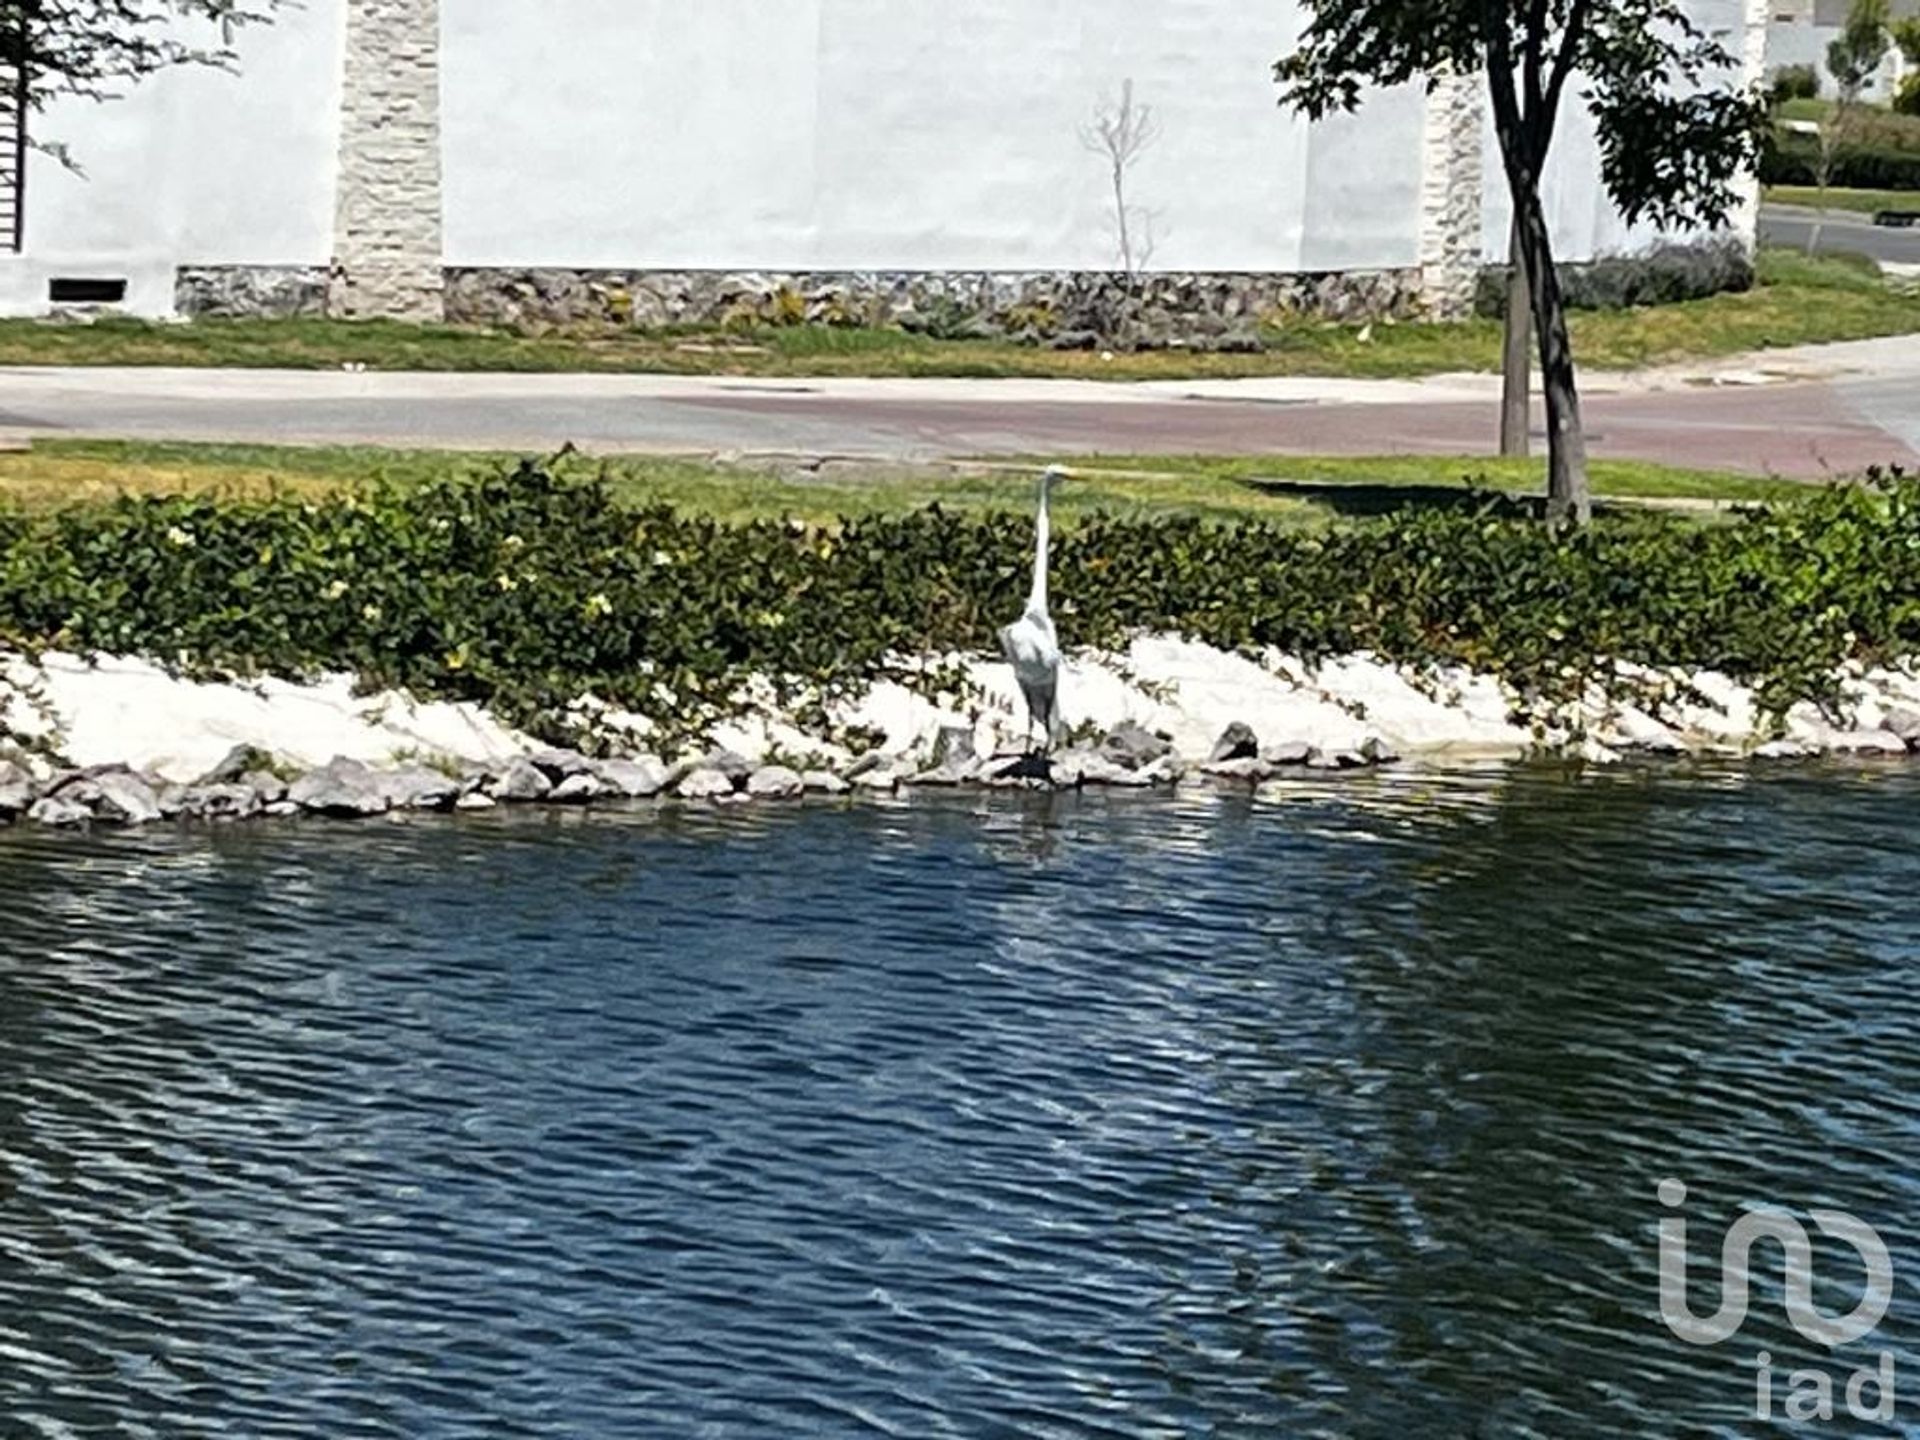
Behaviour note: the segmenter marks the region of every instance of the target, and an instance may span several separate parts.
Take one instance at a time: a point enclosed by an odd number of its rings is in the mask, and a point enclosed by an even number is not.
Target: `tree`
[[[1673,0],[1302,0],[1311,16],[1297,49],[1274,66],[1284,104],[1313,119],[1359,106],[1367,86],[1395,86],[1452,72],[1485,76],[1530,291],[1548,411],[1550,519],[1583,522],[1590,516],[1584,435],[1564,303],[1540,191],[1564,95],[1572,87],[1582,92],[1596,120],[1604,183],[1625,218],[1668,226],[1722,223],[1738,204],[1738,183],[1754,163],[1767,112],[1757,92],[1730,82],[1736,59]]]
[[[0,0],[0,64],[12,72],[16,117],[24,134],[27,118],[63,96],[101,101],[117,97],[128,87],[166,68],[183,65],[230,67],[236,60],[231,46],[238,28],[267,20],[284,0]],[[58,142],[35,140],[34,145],[71,165],[72,159]]]
[[[1135,103],[1133,80],[1124,80],[1118,105],[1103,103],[1079,133],[1082,147],[1106,160],[1109,168],[1119,260],[1124,274],[1130,279],[1150,262],[1154,246],[1154,213],[1130,206],[1127,191],[1127,175],[1140,158],[1160,137],[1160,122],[1150,106]]]
[[[1908,70],[1894,97],[1893,108],[1900,113],[1920,117],[1920,16],[1913,16],[1894,23],[1890,28],[1890,36],[1901,52]]]
[[[1863,93],[1883,64],[1891,45],[1889,0],[1855,0],[1841,34],[1828,47],[1827,62],[1837,90],[1833,108],[1820,127],[1815,162],[1815,179],[1819,194],[1816,217],[1808,239],[1808,254],[1815,254],[1822,236],[1828,191],[1838,154],[1855,130]]]

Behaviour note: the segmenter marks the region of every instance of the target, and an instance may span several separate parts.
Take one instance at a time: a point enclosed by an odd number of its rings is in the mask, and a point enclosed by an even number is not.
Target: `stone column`
[[[1423,180],[1419,255],[1424,303],[1435,318],[1461,318],[1470,315],[1482,262],[1482,212],[1485,178],[1483,138],[1483,83],[1478,76],[1440,75],[1428,97],[1423,144]]]
[[[328,291],[328,313],[341,318],[391,317],[418,321],[444,318],[438,0],[346,0],[347,28],[343,79],[334,257]]]

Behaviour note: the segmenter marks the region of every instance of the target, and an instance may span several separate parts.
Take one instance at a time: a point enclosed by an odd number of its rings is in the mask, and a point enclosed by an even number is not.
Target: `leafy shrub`
[[[1864,143],[1843,146],[1836,152],[1830,184],[1843,188],[1920,190],[1920,148],[1910,149]],[[1806,186],[1818,184],[1818,141],[1813,137],[1791,136],[1773,138],[1762,151],[1761,178],[1766,184]]]
[[[1796,99],[1818,99],[1820,92],[1820,79],[1817,67],[1811,64],[1795,64],[1780,66],[1772,75],[1768,88],[1769,102],[1776,106],[1786,101]]]
[[[448,481],[402,494],[380,488],[331,501],[132,498],[33,517],[0,509],[0,634],[13,643],[165,657],[197,669],[299,675],[342,669],[423,695],[480,701],[540,735],[564,737],[569,705],[587,692],[690,735],[712,720],[748,675],[775,676],[793,704],[852,690],[921,654],[992,649],[994,627],[1019,610],[1026,587],[1030,523],[1013,517],[962,517],[937,508],[820,528],[787,522],[732,526],[665,508],[623,508],[598,481],[561,478],[530,464],[475,481]],[[1172,629],[1229,649],[1272,645],[1311,658],[1365,649],[1404,662],[1459,662],[1506,676],[1526,693],[1563,698],[1604,658],[1718,668],[1757,684],[1772,705],[1826,695],[1835,665],[1920,652],[1920,480],[1893,475],[1709,526],[1652,514],[1606,519],[1579,533],[1556,533],[1513,511],[1427,511],[1312,534],[1266,524],[1091,517],[1056,540],[1057,618],[1070,643],[1111,645],[1142,629]]]
[[[1740,243],[1714,241],[1691,244],[1666,244],[1639,255],[1605,257],[1591,262],[1556,267],[1570,309],[1606,310],[1695,299],[1726,292],[1743,292],[1752,288],[1756,278],[1753,260]],[[1483,269],[1476,294],[1476,313],[1495,319],[1505,314],[1508,268],[1502,266]]]

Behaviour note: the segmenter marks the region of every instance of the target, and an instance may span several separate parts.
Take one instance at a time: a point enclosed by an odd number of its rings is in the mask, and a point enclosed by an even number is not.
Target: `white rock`
[[[677,785],[676,792],[681,798],[689,800],[719,800],[735,794],[735,783],[731,777],[715,769],[700,767],[689,772]]]
[[[190,784],[201,780],[239,746],[247,746],[313,769],[339,756],[379,765],[398,752],[432,753],[473,760],[500,760],[529,748],[526,740],[473,704],[420,703],[395,692],[369,698],[356,695],[352,676],[329,676],[308,685],[270,678],[253,684],[206,683],[175,677],[148,660],[107,656],[92,663],[71,654],[49,653],[30,663],[17,657],[7,665],[7,679],[32,686],[48,709],[46,717],[24,704],[0,703],[0,718],[29,736],[55,731],[68,760],[81,767],[118,763],[173,783]]]
[[[382,790],[378,778],[366,765],[341,756],[322,768],[299,778],[289,789],[288,800],[302,810],[342,818],[364,817],[384,814],[392,805]]]
[[[607,787],[597,774],[590,772],[581,772],[569,775],[555,786],[548,797],[551,802],[557,804],[587,804],[607,794]]]
[[[1905,756],[1908,752],[1908,743],[1889,730],[1863,730],[1836,733],[1831,743],[1831,749],[1837,753],[1856,755]]]
[[[850,788],[848,782],[830,771],[810,770],[803,773],[802,779],[805,789],[810,792],[832,795],[846,794]]]
[[[853,789],[867,792],[892,794],[900,788],[901,780],[897,772],[887,766],[863,771],[852,779]]]
[[[611,793],[629,799],[653,798],[666,789],[670,777],[665,767],[650,759],[602,761],[597,768],[598,775]]]
[[[380,773],[376,778],[381,792],[394,809],[438,810],[450,807],[463,792],[461,783],[440,772],[419,766],[409,766],[399,770]]]
[[[454,804],[454,810],[468,812],[492,810],[498,807],[499,802],[483,792],[474,791],[462,795]]]
[[[746,794],[755,799],[790,799],[802,795],[806,787],[802,775],[785,766],[769,766],[758,769],[749,777],[746,787]]]
[[[92,820],[92,812],[85,806],[77,802],[60,797],[46,797],[37,802],[27,811],[27,819],[34,823],[52,827],[73,827],[86,824]]]
[[[1884,722],[1885,729],[1902,739],[1910,749],[1920,748],[1920,711],[1906,706],[1896,706],[1887,710]]]
[[[93,781],[98,793],[94,806],[96,817],[108,823],[135,826],[153,823],[163,818],[156,794],[146,783],[135,776],[120,771],[98,774]]]
[[[546,799],[552,792],[552,783],[543,772],[525,758],[516,757],[507,764],[499,776],[487,789],[486,793],[498,801],[523,803]]]

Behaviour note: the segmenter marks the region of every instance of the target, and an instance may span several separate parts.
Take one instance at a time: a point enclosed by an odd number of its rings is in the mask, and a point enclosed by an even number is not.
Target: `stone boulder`
[[[256,792],[262,805],[275,804],[287,798],[288,784],[272,771],[255,769],[247,771],[240,777],[239,782]]]
[[[1252,759],[1259,757],[1259,741],[1252,729],[1242,722],[1233,722],[1220,736],[1208,758],[1209,765],[1218,765],[1234,761]]]
[[[0,818],[10,818],[30,809],[38,793],[32,777],[27,771],[9,761],[0,761]]]
[[[1268,765],[1278,768],[1298,767],[1308,765],[1314,752],[1311,745],[1301,740],[1262,748],[1261,757]]]
[[[1904,707],[1897,707],[1886,713],[1884,728],[1901,739],[1910,750],[1920,749],[1920,710]]]
[[[742,755],[724,748],[716,748],[703,757],[696,768],[722,774],[732,781],[736,790],[744,786],[756,767]]]
[[[801,775],[790,768],[779,766],[767,766],[755,771],[747,781],[746,792],[753,799],[792,799],[804,794],[805,784]]]
[[[242,781],[254,772],[269,771],[273,763],[273,757],[251,745],[239,745],[232,748],[225,758],[194,783],[200,786],[226,785]]]
[[[124,772],[99,774],[92,782],[97,797],[93,803],[94,815],[104,823],[131,826],[150,824],[161,820],[163,816],[157,793],[140,777]]]
[[[1829,747],[1838,754],[1862,756],[1901,756],[1908,753],[1908,742],[1889,729],[1842,732],[1834,734]]]
[[[831,795],[844,795],[851,789],[848,782],[830,771],[818,770],[811,770],[803,773],[802,780],[804,788],[809,792]]]
[[[681,779],[675,791],[683,800],[717,800],[734,795],[736,786],[733,779],[722,771],[702,765],[691,771]]]
[[[69,828],[87,824],[93,819],[92,811],[86,806],[74,800],[58,796],[47,796],[34,803],[27,813],[28,820],[36,824],[52,827]]]
[[[557,748],[549,748],[529,754],[525,760],[542,773],[552,785],[557,786],[574,776],[593,773],[595,763],[576,750]]]
[[[379,790],[392,808],[408,810],[444,810],[450,808],[460,796],[464,788],[461,782],[433,769],[421,766],[409,766],[378,775]]]
[[[664,767],[649,759],[631,760],[618,759],[601,762],[597,767],[597,774],[608,793],[628,799],[647,799],[658,795],[668,788],[670,776]]]
[[[1052,779],[1057,785],[1075,787],[1101,787],[1148,788],[1154,782],[1141,771],[1114,761],[1098,750],[1076,749],[1054,757],[1052,765]]]
[[[607,794],[607,786],[595,772],[587,771],[569,775],[555,786],[548,798],[551,803],[579,805],[591,803]]]
[[[552,793],[553,784],[544,773],[525,758],[517,758],[509,763],[486,791],[495,800],[510,803],[524,803],[544,800]]]
[[[260,814],[269,802],[254,786],[244,783],[197,784],[183,789],[172,800],[180,817],[197,820],[245,820]]]
[[[977,759],[974,732],[970,726],[944,726],[935,735],[931,756],[931,766],[935,769],[964,767]]]
[[[1165,737],[1149,731],[1135,722],[1128,721],[1110,730],[1100,743],[1099,754],[1110,763],[1132,770],[1141,769],[1172,753],[1172,742]]]
[[[289,787],[288,800],[306,812],[338,818],[359,818],[384,814],[392,807],[378,776],[361,762],[337,757],[326,766],[299,778]]]

